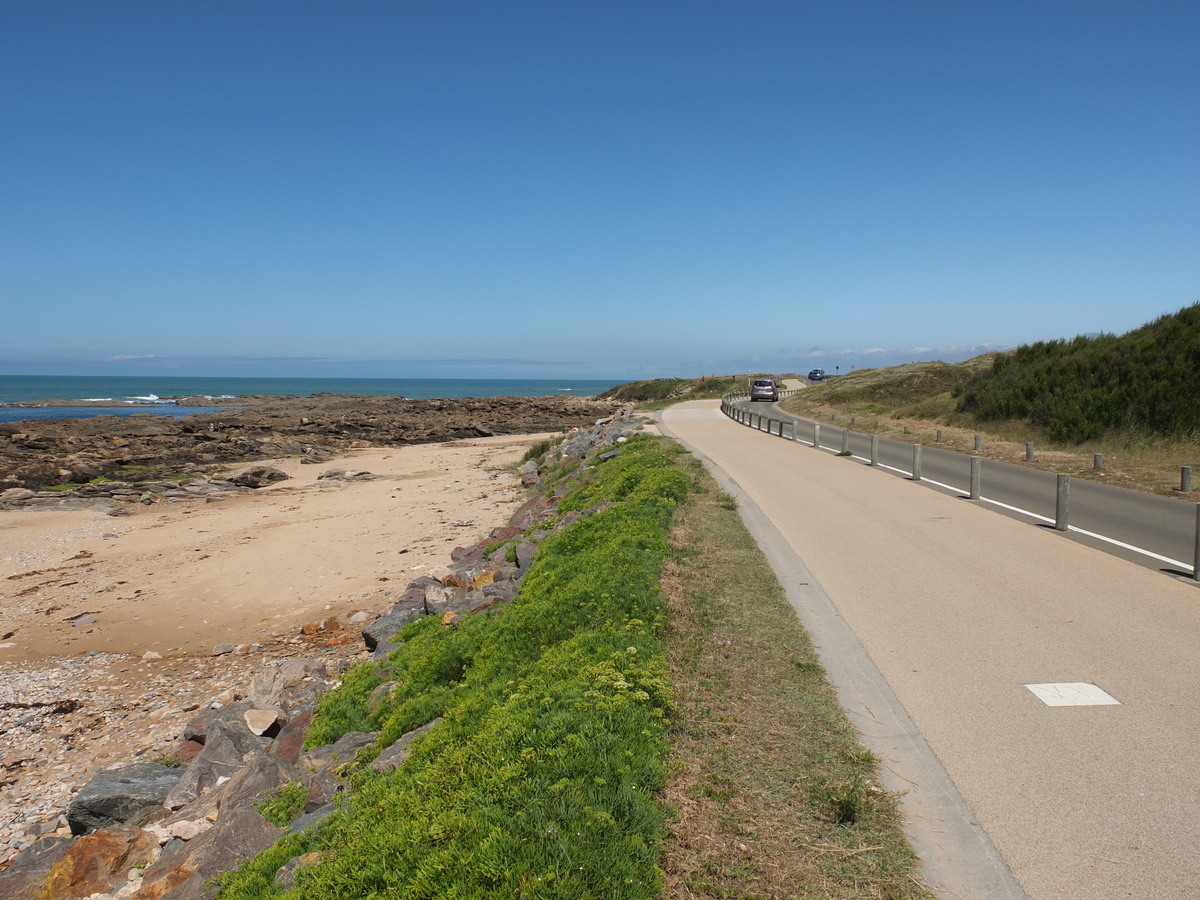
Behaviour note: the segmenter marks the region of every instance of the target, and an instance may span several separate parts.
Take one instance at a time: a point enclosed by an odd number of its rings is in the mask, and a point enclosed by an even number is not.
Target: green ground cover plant
[[[413,623],[397,636],[398,647],[383,664],[357,667],[319,705],[308,743],[325,743],[350,730],[380,730],[375,753],[409,730],[442,715],[445,721],[414,742],[408,762],[396,771],[377,775],[362,764],[373,755],[367,751],[352,770],[353,790],[341,810],[312,832],[288,837],[239,871],[222,878],[220,898],[277,897],[273,876],[277,868],[297,853],[318,852],[322,861],[300,871],[290,897],[482,897],[641,898],[658,896],[662,885],[658,859],[666,833],[666,811],[655,798],[665,781],[666,715],[670,703],[661,638],[667,609],[658,583],[676,505],[687,492],[689,477],[673,464],[678,451],[658,439],[634,438],[615,459],[589,469],[575,490],[600,510],[545,540],[515,602],[447,627],[434,618]],[[367,698],[385,681],[393,685],[379,706],[370,710]]]
[[[270,793],[268,797],[258,804],[257,808],[259,812],[265,819],[278,827],[284,827],[294,819],[303,809],[308,790],[301,782],[292,782],[281,786]]]

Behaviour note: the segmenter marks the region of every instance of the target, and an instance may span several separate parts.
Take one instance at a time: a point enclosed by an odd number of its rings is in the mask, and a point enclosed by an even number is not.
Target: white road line
[[[1074,526],[1068,525],[1068,530],[1177,567],[1195,573],[1196,569],[1193,564],[1177,560],[1131,544]],[[1054,524],[1055,520],[1015,506],[981,496],[980,501],[1042,522]],[[969,492],[934,480],[922,477],[921,482],[936,486],[965,497],[969,496]],[[877,463],[876,468],[884,469],[911,479],[912,473],[901,469]],[[815,448],[838,455],[841,451],[830,447],[819,446]],[[852,454],[849,458],[869,464],[870,459]],[[815,446],[812,441],[793,440],[794,443]]]

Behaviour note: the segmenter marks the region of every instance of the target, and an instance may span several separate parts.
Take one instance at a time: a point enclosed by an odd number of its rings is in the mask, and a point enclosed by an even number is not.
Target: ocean
[[[220,402],[247,395],[302,396],[323,393],[402,396],[411,399],[474,397],[571,395],[592,397],[622,382],[607,380],[317,378],[302,378],[111,376],[0,376],[0,423],[32,419],[53,419],[145,413],[178,416],[207,413],[230,407]],[[196,407],[177,407],[173,400],[183,397],[203,397],[212,399],[214,406]],[[51,399],[65,402],[88,401],[89,406],[67,406],[12,407],[13,403],[40,403]],[[101,400],[105,405],[91,405]]]

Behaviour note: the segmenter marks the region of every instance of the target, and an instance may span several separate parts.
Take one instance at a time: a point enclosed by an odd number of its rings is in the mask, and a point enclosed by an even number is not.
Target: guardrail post
[[[903,433],[906,434],[910,433],[910,426],[904,424],[903,429]]]
[[[844,428],[842,431],[842,440],[841,453],[849,453],[849,444],[850,432],[848,428]]]
[[[913,465],[912,480],[917,482],[921,481],[921,452],[922,446],[919,444],[913,444]]]
[[[820,447],[820,424],[815,422],[813,423],[813,444],[814,448],[819,449]]]
[[[1181,466],[1180,492],[1190,492],[1191,488],[1191,466]]]
[[[974,450],[977,452],[981,450],[982,438],[981,434],[974,434]]]
[[[1093,464],[1093,469],[1100,472],[1103,468],[1103,455],[1100,453],[1094,453]]]
[[[1034,450],[1032,442],[1026,442],[1025,447],[1025,455],[1026,461],[1032,461],[1034,457]]]
[[[980,488],[981,458],[973,455],[970,459],[970,490],[969,499],[977,501],[980,497]]]
[[[1196,504],[1196,529],[1193,566],[1193,579],[1200,580],[1200,504]]]
[[[1070,476],[1066,474],[1057,474],[1056,514],[1055,530],[1064,532],[1068,530],[1069,506],[1069,488]]]
[[[871,443],[870,466],[877,466],[878,458],[879,436],[876,434],[871,435]]]
[[[942,442],[943,438],[943,429],[937,429],[936,434],[936,442]]]

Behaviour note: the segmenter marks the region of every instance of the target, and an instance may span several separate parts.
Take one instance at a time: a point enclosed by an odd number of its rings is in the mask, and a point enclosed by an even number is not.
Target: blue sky
[[[878,365],[923,358],[961,359],[987,348],[1100,331],[1121,333],[1200,299],[1200,3],[1189,2],[680,2],[70,2],[0,2],[0,373],[128,374],[635,377]]]

